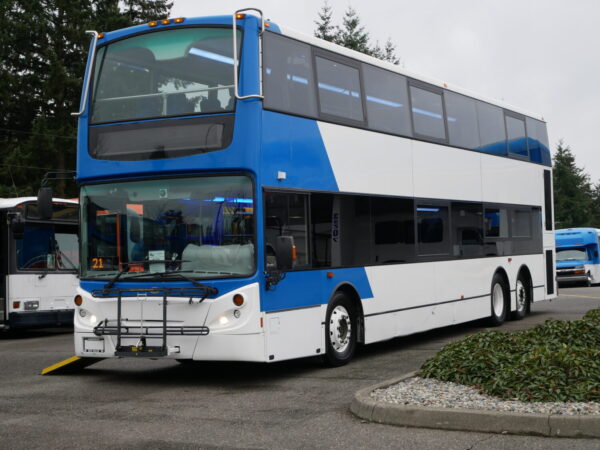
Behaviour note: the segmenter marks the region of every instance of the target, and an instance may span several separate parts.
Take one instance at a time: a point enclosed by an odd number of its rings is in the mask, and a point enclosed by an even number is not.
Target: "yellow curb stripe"
[[[579,295],[563,294],[559,294],[559,297],[574,297],[583,298],[596,299],[600,300],[600,297],[591,296]]]
[[[41,375],[45,375],[56,370],[61,368],[78,361],[82,359],[83,358],[76,356],[74,356],[54,364],[50,366],[45,368],[41,371]]]

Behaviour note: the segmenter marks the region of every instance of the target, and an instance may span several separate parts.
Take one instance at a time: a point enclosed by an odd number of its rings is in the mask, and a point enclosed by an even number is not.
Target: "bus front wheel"
[[[325,328],[325,333],[326,351],[324,357],[324,361],[327,365],[335,367],[345,365],[352,359],[356,347],[357,337],[357,328],[356,309],[352,301],[343,292],[337,292],[333,297],[327,309]]]
[[[492,279],[491,290],[491,311],[490,324],[493,326],[499,326],[505,322],[507,314],[507,300],[509,297],[509,288],[504,278],[500,273],[496,273]]]

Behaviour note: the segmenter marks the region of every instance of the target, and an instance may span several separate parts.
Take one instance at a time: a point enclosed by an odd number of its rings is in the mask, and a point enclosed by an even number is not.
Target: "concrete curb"
[[[387,424],[413,427],[482,432],[535,435],[554,437],[573,437],[600,438],[600,416],[572,416],[505,412],[501,411],[474,410],[443,408],[435,408],[387,403],[376,401],[370,397],[370,393],[377,389],[384,388],[415,376],[417,372],[412,372],[360,390],[355,395],[350,409],[356,416],[370,421]]]

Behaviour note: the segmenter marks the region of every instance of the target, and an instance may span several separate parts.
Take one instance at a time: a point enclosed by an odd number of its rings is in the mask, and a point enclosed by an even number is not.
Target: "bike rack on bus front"
[[[92,296],[100,298],[117,297],[117,322],[105,319],[94,328],[94,334],[98,336],[118,336],[115,348],[115,356],[159,357],[168,355],[167,335],[188,336],[204,336],[209,334],[209,328],[205,326],[177,326],[167,325],[167,297],[180,297],[189,298],[191,303],[193,298],[199,298],[201,303],[208,295],[210,288],[206,287],[154,287],[141,289],[131,288],[117,288],[99,289],[92,291]],[[144,325],[142,319],[138,325],[129,325],[123,324],[129,319],[122,319],[122,297],[135,298],[162,295],[162,310],[163,316],[161,325]],[[138,337],[139,339],[136,345],[122,345],[122,337]],[[146,338],[162,338],[162,344],[158,346],[146,346]]]

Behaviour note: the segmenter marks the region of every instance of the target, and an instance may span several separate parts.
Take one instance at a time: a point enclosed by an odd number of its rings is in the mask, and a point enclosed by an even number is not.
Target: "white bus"
[[[532,303],[556,297],[552,208],[551,165],[545,122],[538,116],[408,72],[401,68],[240,12],[232,17],[177,18],[94,35],[79,119],[78,180],[81,186],[82,264],[75,328],[76,354],[89,357],[140,356],[203,360],[277,361],[320,354],[332,366],[349,362],[358,343],[365,344],[486,317],[497,326],[509,317],[521,319]]]
[[[33,197],[0,198],[0,283],[0,329],[30,328],[47,326],[70,325],[73,321],[73,301],[79,281],[77,275],[79,264],[78,223],[78,202],[64,199],[54,199],[52,217],[46,220],[39,217],[37,203],[37,199]]]

